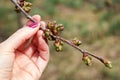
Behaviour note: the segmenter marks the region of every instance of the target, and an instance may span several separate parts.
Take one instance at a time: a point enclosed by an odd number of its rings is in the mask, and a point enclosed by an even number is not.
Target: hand
[[[49,58],[49,49],[48,45],[44,39],[43,40],[43,36],[42,38],[43,33],[40,29],[39,31],[39,25],[43,25],[41,26],[45,27],[45,24],[41,21],[40,20],[40,16],[36,15],[32,17],[38,22],[36,23],[32,23],[34,22],[28,21],[27,23],[24,27],[20,29],[11,36],[6,40],[0,44],[0,80],[39,80],[40,77],[48,62]]]

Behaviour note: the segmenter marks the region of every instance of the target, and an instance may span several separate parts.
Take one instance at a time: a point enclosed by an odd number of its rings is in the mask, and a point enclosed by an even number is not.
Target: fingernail
[[[34,28],[38,26],[38,22],[32,22],[27,25],[31,28]]]

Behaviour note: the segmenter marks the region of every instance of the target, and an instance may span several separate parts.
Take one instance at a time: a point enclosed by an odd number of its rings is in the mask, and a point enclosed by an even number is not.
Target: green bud
[[[112,65],[110,61],[103,58],[99,58],[99,59],[107,68],[111,69],[112,67]]]
[[[47,28],[44,32],[45,37],[49,37],[51,35],[51,31],[48,29]]]
[[[71,41],[74,45],[78,46],[82,44],[82,42],[76,38]]]
[[[24,1],[24,6],[29,7],[33,6],[32,5],[32,3]]]
[[[58,45],[60,46],[56,47],[56,51],[58,52],[62,51],[62,47],[63,49],[62,45]]]
[[[54,28],[53,33],[54,35],[58,35],[58,31],[55,29]]]
[[[32,4],[29,2],[24,1],[24,6],[22,8],[27,12],[29,12],[31,9]]]
[[[54,42],[54,45],[55,47],[59,47],[60,43],[58,42]]]
[[[30,12],[31,8],[32,7],[23,6],[23,8],[27,13]]]
[[[78,46],[82,44],[82,42],[78,40],[76,44],[76,46]]]
[[[63,24],[58,24],[56,28],[58,32],[59,31],[63,31],[64,29],[64,28]]]
[[[63,47],[63,42],[58,39],[56,39],[54,43],[55,48],[57,52],[58,52],[62,51]]]
[[[60,45],[64,46],[63,45],[65,44],[61,41],[60,40]]]
[[[53,30],[56,24],[56,21],[52,21],[54,22],[48,22],[47,24],[47,28],[51,30]]]
[[[87,66],[91,66],[93,64],[91,62],[92,58],[88,56],[84,56],[82,59]]]
[[[112,65],[110,61],[104,61],[104,65],[110,69],[112,68]]]
[[[24,0],[22,0],[19,2],[18,3],[23,9],[25,11],[28,13],[31,9],[32,3],[28,2]],[[18,7],[15,7],[15,11],[18,13],[22,12],[21,11]]]

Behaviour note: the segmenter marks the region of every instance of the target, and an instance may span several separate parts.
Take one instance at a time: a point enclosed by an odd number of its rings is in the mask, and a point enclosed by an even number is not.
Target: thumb
[[[4,44],[1,46],[4,46],[3,51],[5,47],[5,51],[13,51],[19,47],[21,45],[27,40],[29,39],[36,34],[39,29],[40,21],[40,16],[38,15],[36,15],[32,17],[34,18],[32,19],[36,20],[36,23],[33,23],[33,22],[29,20],[26,24],[27,25],[23,25],[25,26],[17,31],[5,41],[1,44]]]

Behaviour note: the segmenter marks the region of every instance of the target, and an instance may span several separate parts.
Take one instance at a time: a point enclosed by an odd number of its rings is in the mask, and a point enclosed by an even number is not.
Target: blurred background
[[[49,64],[47,67],[40,80],[120,80],[120,29],[120,0],[27,0],[32,2],[33,4],[32,10],[30,14],[32,15],[37,14],[41,15],[43,21],[50,21],[55,20],[59,23],[62,23],[65,27],[65,29],[62,34],[63,34],[62,37],[72,40],[74,37],[78,37],[83,43],[83,45],[81,45],[82,48],[87,50],[98,55],[103,56],[112,61],[113,67],[113,69],[108,69],[101,63],[95,59],[93,59],[93,65],[89,67],[88,67],[81,61],[82,55],[78,51],[74,49],[67,45],[64,45],[64,49],[62,52],[58,53],[55,51],[53,45],[52,47],[52,42],[50,42],[50,48],[51,56]],[[22,15],[20,14],[16,14],[14,11],[14,5],[9,1],[11,0],[0,0],[0,42],[1,42],[7,38],[25,23],[27,19]]]

